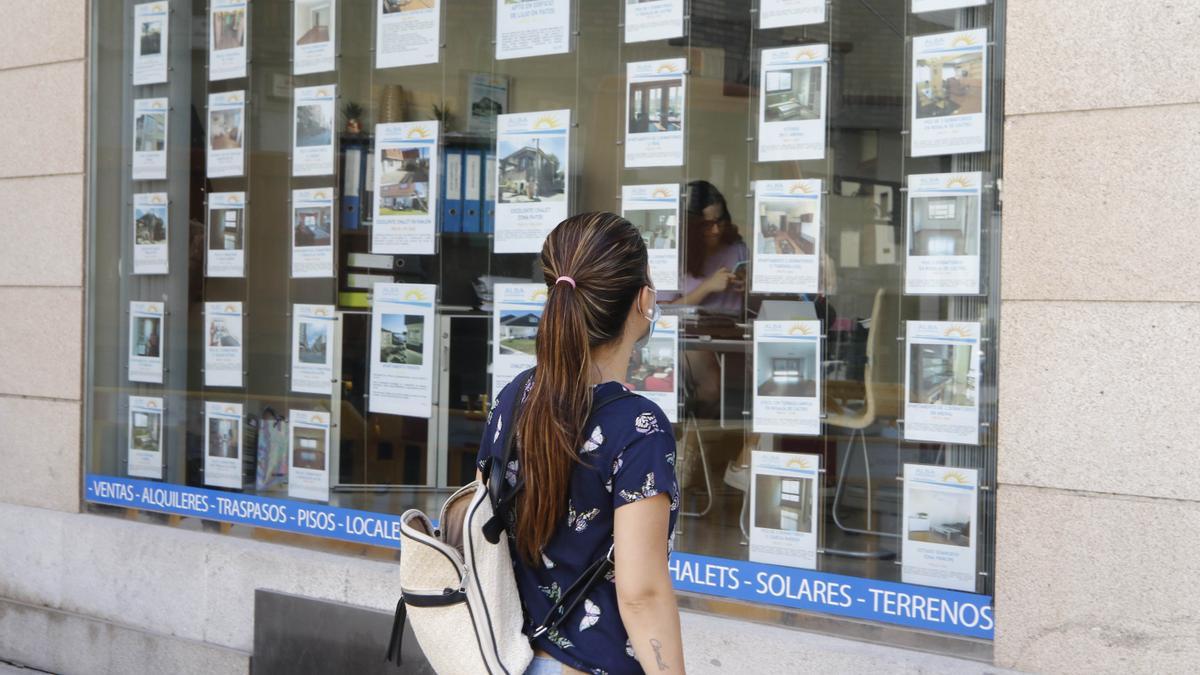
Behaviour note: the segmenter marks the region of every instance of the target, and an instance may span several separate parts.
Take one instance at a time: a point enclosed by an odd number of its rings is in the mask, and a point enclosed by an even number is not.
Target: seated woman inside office
[[[688,183],[684,269],[681,281],[682,292],[672,299],[663,294],[662,299],[673,304],[698,306],[706,310],[727,313],[741,317],[744,306],[745,266],[738,265],[749,260],[748,248],[733,222],[724,197],[716,187],[707,181],[698,180]]]
[[[661,292],[658,299],[664,304],[695,307],[707,315],[727,316],[734,321],[742,321],[745,304],[745,265],[738,266],[749,258],[748,248],[733,222],[724,197],[714,185],[704,180],[696,180],[688,184],[683,266],[678,293]],[[722,385],[717,357],[714,352],[684,348],[683,355],[687,374],[685,384],[687,397],[694,413],[700,418],[715,418],[719,416],[720,389]]]

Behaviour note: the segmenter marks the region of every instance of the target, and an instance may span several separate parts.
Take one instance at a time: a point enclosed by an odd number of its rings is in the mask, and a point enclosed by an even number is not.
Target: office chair
[[[864,395],[863,406],[855,412],[844,408],[836,413],[829,413],[824,421],[828,425],[852,430],[844,456],[839,457],[838,475],[831,512],[834,524],[844,532],[899,538],[899,533],[882,531],[873,529],[873,493],[871,485],[871,465],[865,437],[865,429],[875,422],[879,411],[881,385],[877,371],[882,337],[889,329],[882,324],[884,288],[876,290],[867,337],[866,360],[863,373]],[[856,437],[861,441],[861,452],[866,478],[866,529],[850,527],[842,523],[839,509]],[[882,558],[895,554],[889,551],[856,551],[825,548],[827,553],[861,558]]]

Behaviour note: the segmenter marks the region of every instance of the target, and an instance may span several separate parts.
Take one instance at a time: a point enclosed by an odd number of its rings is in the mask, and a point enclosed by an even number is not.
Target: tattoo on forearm
[[[653,638],[649,640],[656,658],[657,666],[660,671],[665,671],[670,669],[663,660],[661,652],[662,646],[661,642]]]

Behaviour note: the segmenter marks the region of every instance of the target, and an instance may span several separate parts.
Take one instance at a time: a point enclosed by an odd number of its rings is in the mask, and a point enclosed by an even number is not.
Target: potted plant
[[[349,101],[343,106],[342,113],[345,119],[345,132],[349,134],[358,134],[362,133],[362,125],[361,118],[364,111],[363,107],[354,101]]]

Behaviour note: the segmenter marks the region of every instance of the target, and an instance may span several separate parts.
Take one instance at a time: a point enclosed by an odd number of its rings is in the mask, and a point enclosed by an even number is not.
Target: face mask
[[[655,300],[652,310],[648,313],[643,313],[643,317],[646,318],[649,324],[646,334],[635,342],[635,348],[640,349],[644,347],[653,334],[655,326],[661,317],[662,313],[661,309],[656,300],[657,296],[657,290],[651,289],[655,296]]]

